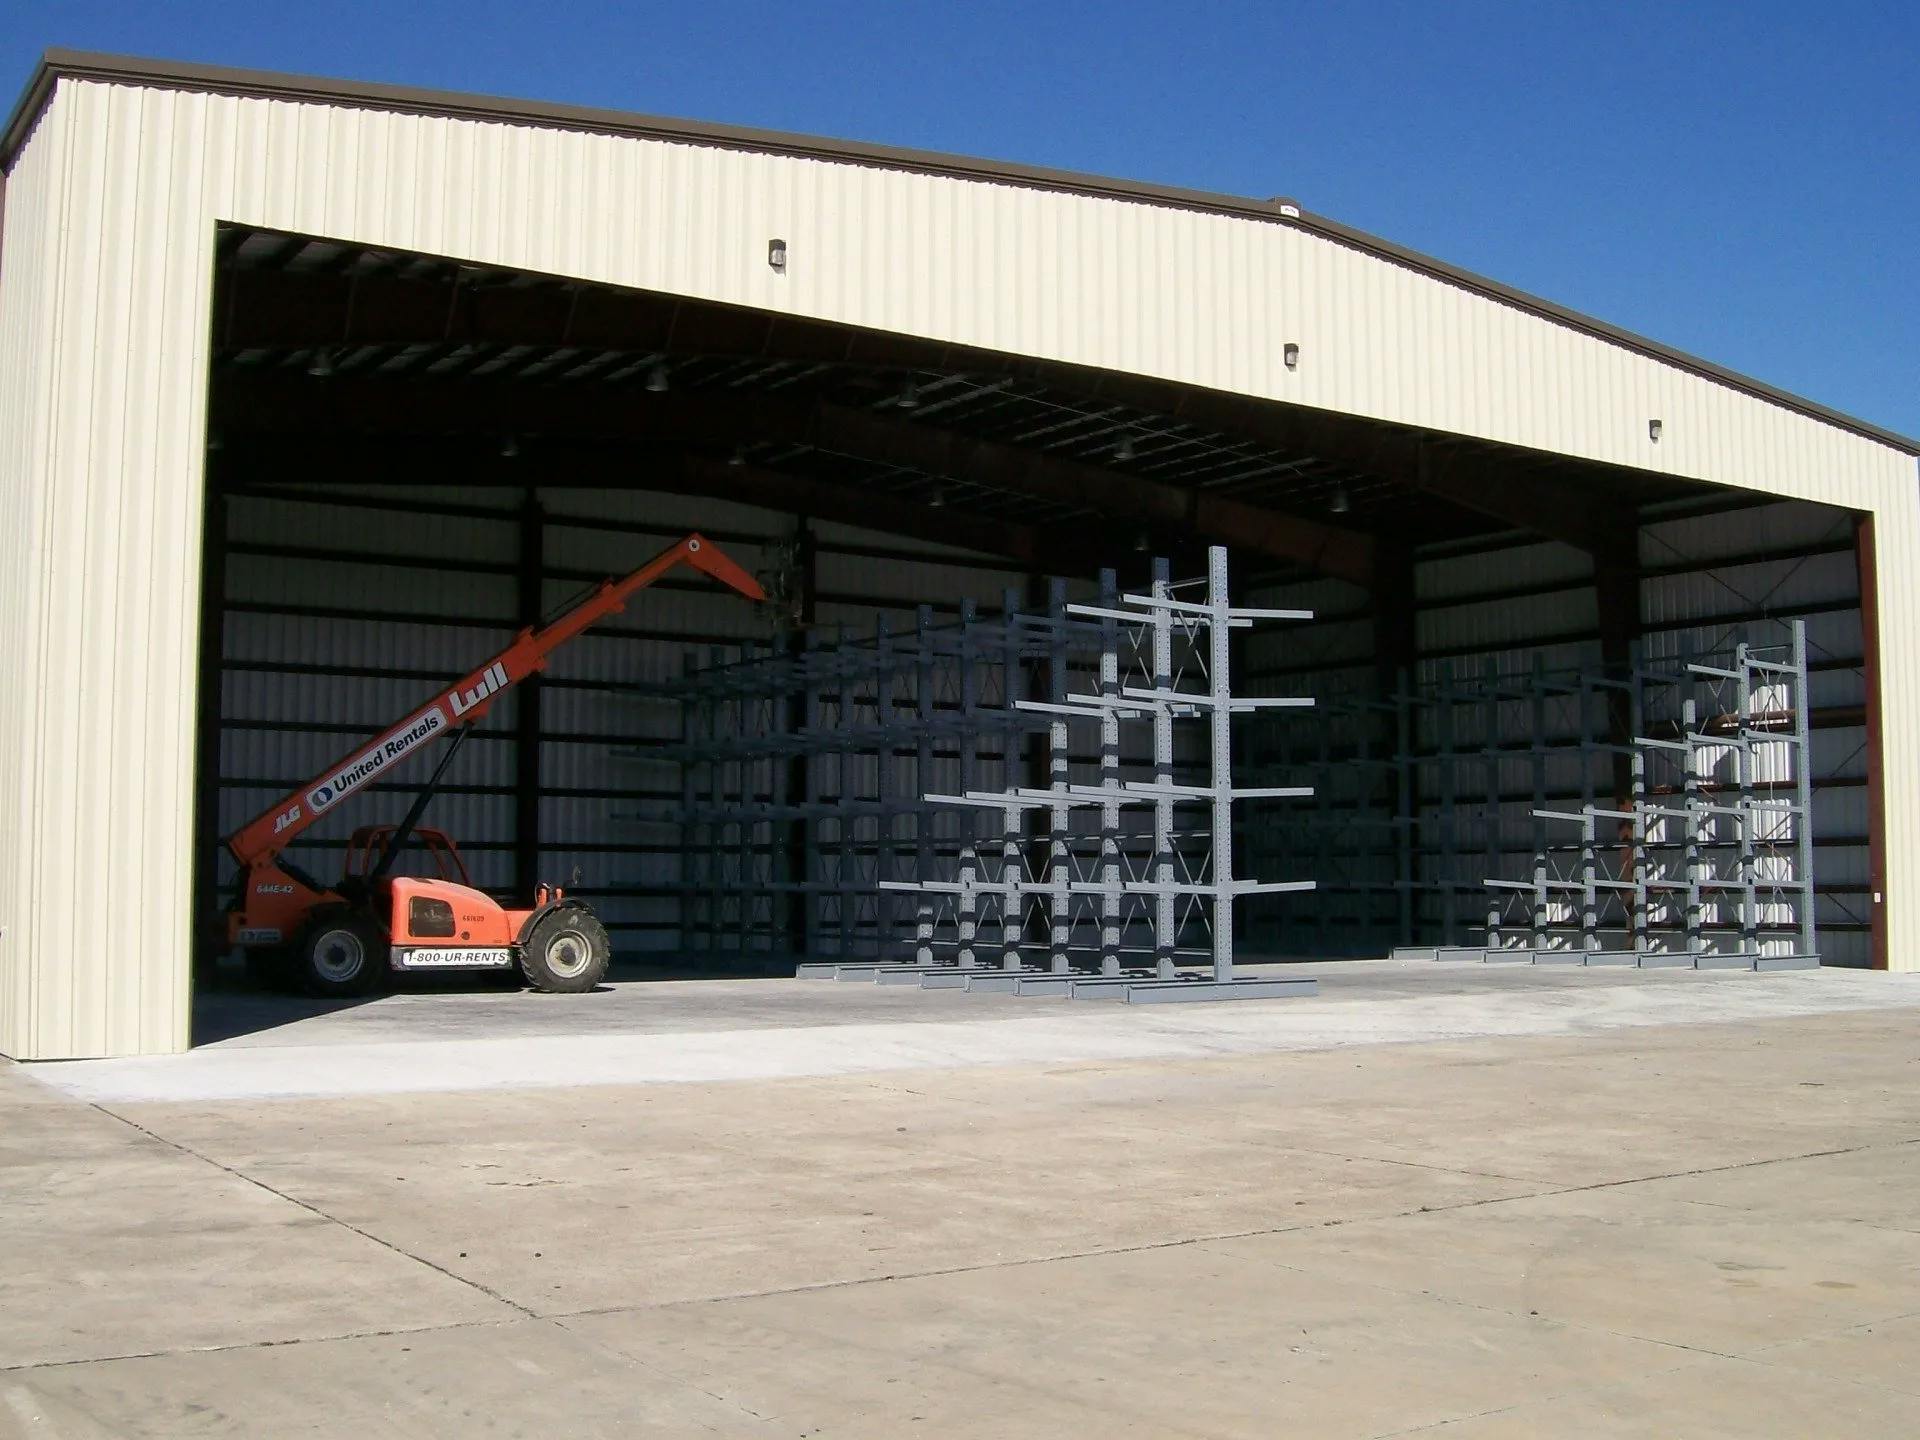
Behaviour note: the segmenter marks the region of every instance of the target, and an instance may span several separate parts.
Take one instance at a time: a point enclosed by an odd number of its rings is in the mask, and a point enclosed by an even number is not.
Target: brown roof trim
[[[1920,455],[1920,442],[1419,252],[1302,210],[1290,199],[1263,200],[946,154],[571,105],[526,101],[367,82],[355,82],[50,48],[43,56],[0,136],[0,172],[8,171],[61,78],[398,111],[707,145],[1059,191],[1289,225],[1425,274],[1912,455]]]

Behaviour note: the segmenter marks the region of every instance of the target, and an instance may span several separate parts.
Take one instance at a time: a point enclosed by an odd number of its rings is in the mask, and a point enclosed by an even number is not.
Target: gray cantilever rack
[[[1311,797],[1311,787],[1235,787],[1233,775],[1233,718],[1262,710],[1311,706],[1310,698],[1248,698],[1232,693],[1230,632],[1262,622],[1311,620],[1312,612],[1235,607],[1229,603],[1226,551],[1213,547],[1201,601],[1177,597],[1166,560],[1155,560],[1150,591],[1112,596],[1110,581],[1100,604],[1064,604],[1059,620],[1099,637],[1096,689],[1058,691],[1047,700],[1015,697],[1012,708],[1047,721],[1049,785],[925,793],[929,805],[1000,813],[1000,842],[965,847],[950,872],[882,882],[879,888],[917,900],[913,964],[805,966],[804,972],[896,983],[1145,1002],[1313,994],[1315,981],[1270,973],[1249,976],[1236,972],[1234,904],[1246,896],[1312,890],[1314,880],[1257,881],[1234,874],[1234,802]],[[1205,725],[1204,783],[1183,783],[1175,773],[1176,730],[1184,721]],[[1070,730],[1076,723],[1098,733],[1099,783],[1075,784],[1069,779]],[[1145,779],[1122,776],[1123,729],[1129,724],[1150,726],[1151,757]],[[1151,936],[1147,966],[1129,961],[1121,937],[1135,916]],[[1126,814],[1145,814],[1146,854],[1130,854],[1120,840]],[[1093,919],[1100,941],[1090,955],[1078,950],[1073,939],[1083,918]],[[1000,917],[998,944],[985,956],[981,921],[988,905]],[[1044,848],[1025,844],[1030,811],[1048,815]],[[1181,936],[1196,928],[1207,935],[1203,952],[1182,952]],[[1098,812],[1098,829],[1073,826],[1075,811]]]

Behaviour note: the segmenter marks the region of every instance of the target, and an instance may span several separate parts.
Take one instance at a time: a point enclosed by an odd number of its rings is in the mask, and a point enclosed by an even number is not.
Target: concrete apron
[[[101,1101],[232,1099],[608,1085],[643,1085],[1133,1059],[1174,1059],[1495,1036],[1539,1036],[1861,1010],[1920,1003],[1920,986],[1905,976],[1834,970],[1769,974],[1572,967],[1468,967],[1383,961],[1290,967],[1284,980],[1328,980],[1318,996],[1203,1005],[1034,1007],[1013,996],[829,986],[798,980],[723,982],[758,1001],[762,1023],[743,1028],[735,1011],[683,1008],[675,1030],[510,1034],[516,1016],[556,1017],[555,996],[485,996],[498,1031],[476,1027],[469,1014],[450,1037],[433,1033],[434,1015],[462,1013],[455,995],[444,1011],[410,996],[417,1029],[405,1039],[351,1040],[353,1015],[307,1022],[297,1043],[274,1043],[272,1036],[207,1046],[190,1054],[25,1067],[35,1079],[78,1097]],[[885,1020],[857,1008],[884,1000],[892,1007]],[[631,1004],[645,1005],[648,986],[630,986]],[[616,997],[561,997],[598,1002]]]

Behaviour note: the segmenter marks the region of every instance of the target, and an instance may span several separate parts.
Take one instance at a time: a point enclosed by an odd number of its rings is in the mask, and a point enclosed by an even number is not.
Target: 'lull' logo
[[[510,683],[503,663],[495,662],[486,669],[475,685],[464,691],[455,689],[448,698],[455,717],[465,715],[497,692],[505,688]]]

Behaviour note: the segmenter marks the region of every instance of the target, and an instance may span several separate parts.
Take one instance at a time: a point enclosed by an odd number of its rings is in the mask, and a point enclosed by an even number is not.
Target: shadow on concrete
[[[324,999],[264,987],[249,979],[237,961],[222,961],[212,975],[197,979],[192,1009],[191,1044],[196,1047],[267,1032],[313,1018],[355,1010],[389,996],[476,995],[521,989],[517,979],[502,972],[433,973],[417,972],[389,975],[384,986],[370,995],[343,999]],[[793,961],[739,961],[731,957],[718,966],[672,956],[664,961],[614,961],[606,983],[589,993],[606,994],[617,984],[654,981],[736,980],[746,978],[793,977]]]

